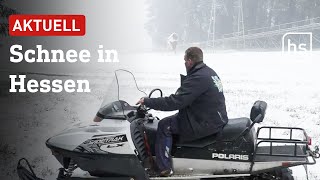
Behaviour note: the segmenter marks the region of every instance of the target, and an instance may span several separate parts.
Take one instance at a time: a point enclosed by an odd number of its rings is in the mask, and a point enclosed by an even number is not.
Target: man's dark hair
[[[196,62],[194,63],[199,62],[203,61],[203,54],[202,50],[198,47],[192,47],[188,48],[185,52],[185,59],[191,59],[191,61]]]

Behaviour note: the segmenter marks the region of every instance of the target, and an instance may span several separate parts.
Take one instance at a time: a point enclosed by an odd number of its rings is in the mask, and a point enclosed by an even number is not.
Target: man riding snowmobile
[[[160,172],[160,176],[168,176],[172,175],[172,167],[170,157],[172,146],[172,135],[174,134],[178,135],[181,140],[189,141],[198,139],[221,132],[224,126],[228,121],[225,102],[225,98],[223,92],[222,84],[219,77],[214,70],[203,63],[203,53],[201,49],[197,47],[190,47],[185,52],[184,60],[187,72],[187,76],[183,77],[180,87],[175,94],[170,95],[169,97],[151,98],[141,98],[138,103],[156,110],[168,111],[179,110],[179,113],[165,118],[159,122],[157,133],[156,146],[156,161]]]

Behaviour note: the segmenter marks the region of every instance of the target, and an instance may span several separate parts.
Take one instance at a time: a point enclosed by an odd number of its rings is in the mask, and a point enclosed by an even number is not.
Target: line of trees
[[[159,46],[165,45],[166,39],[172,32],[178,33],[180,40],[187,42],[197,42],[206,41],[208,37],[208,30],[210,24],[212,1],[208,0],[190,0],[186,1],[176,0],[147,0],[148,21],[145,25],[147,30],[152,38],[154,45]],[[272,27],[276,25],[297,21],[320,17],[320,0],[242,0],[242,2],[244,29],[246,30],[264,27]],[[218,38],[225,34],[233,33],[238,31],[238,17],[239,7],[237,4],[240,0],[216,0],[217,7],[216,12],[216,24],[215,35]]]

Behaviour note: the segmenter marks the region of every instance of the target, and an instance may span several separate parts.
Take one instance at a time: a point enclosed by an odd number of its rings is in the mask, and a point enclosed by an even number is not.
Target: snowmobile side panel
[[[75,128],[71,129],[68,129],[59,134],[54,136],[47,140],[47,144],[48,143],[53,146],[72,151],[73,150],[81,144],[89,139],[94,138],[98,138],[101,136],[106,136],[118,134],[127,134],[127,127],[129,123],[130,122],[109,119],[105,119],[99,124],[93,124],[85,126],[79,126]],[[104,125],[108,123],[108,126]]]
[[[200,179],[213,178],[211,179],[218,178],[228,178],[239,177],[243,177],[250,176],[250,174],[235,174],[227,175],[229,174],[221,175],[216,175],[204,174],[201,174],[197,175],[190,176],[184,175],[176,175],[169,177],[153,177],[149,179],[154,180],[165,180],[169,179],[176,180],[185,180],[189,179],[192,180],[196,179]]]
[[[97,153],[89,153],[74,151],[70,151],[55,147],[48,144],[46,145],[51,149],[53,154],[62,165],[65,166],[62,162],[66,159],[70,159],[74,161],[81,170],[87,171],[91,174],[95,176],[103,176],[108,177],[112,176],[121,177],[133,177],[140,178],[145,176],[145,171],[140,162],[135,154],[125,154],[103,153],[105,154]]]
[[[244,174],[249,173],[250,169],[251,162],[228,161],[214,160],[189,159],[182,158],[173,158],[173,167],[176,175],[187,175],[208,174],[212,174],[210,175],[217,174],[240,174],[238,173]]]
[[[279,169],[289,167],[296,166],[308,163],[305,161],[276,161],[270,162],[270,161],[268,162],[255,162],[253,165],[252,170],[252,174],[262,173],[263,172],[267,172],[271,171],[275,169]]]

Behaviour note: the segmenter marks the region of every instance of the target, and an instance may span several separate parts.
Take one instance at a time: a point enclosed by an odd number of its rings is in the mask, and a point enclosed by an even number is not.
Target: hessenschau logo
[[[284,34],[282,37],[282,52],[285,53],[305,53],[312,52],[312,32],[291,32]]]

